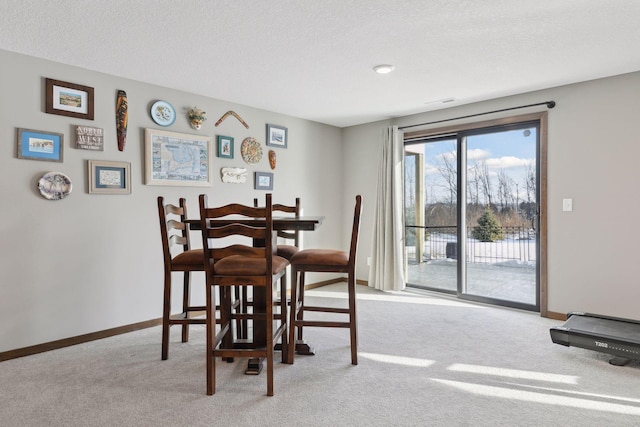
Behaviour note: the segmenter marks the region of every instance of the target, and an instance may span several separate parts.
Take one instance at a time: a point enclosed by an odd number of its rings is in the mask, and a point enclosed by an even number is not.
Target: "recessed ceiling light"
[[[374,67],[373,70],[377,73],[381,74],[385,74],[389,73],[395,69],[396,68],[392,65],[388,64],[382,64]]]

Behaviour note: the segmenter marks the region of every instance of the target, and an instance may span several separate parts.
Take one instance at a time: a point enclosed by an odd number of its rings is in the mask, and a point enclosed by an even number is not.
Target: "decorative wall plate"
[[[242,157],[246,163],[250,164],[254,164],[258,163],[261,159],[263,154],[261,145],[254,137],[249,137],[244,139],[241,145],[241,153]]]
[[[43,197],[49,200],[59,200],[68,196],[72,191],[72,184],[70,178],[65,174],[58,172],[49,172],[42,176],[38,182],[38,188]]]
[[[166,127],[172,125],[175,121],[176,117],[176,113],[174,107],[169,103],[165,101],[159,100],[152,105],[150,110],[150,114],[154,122],[161,126]]]

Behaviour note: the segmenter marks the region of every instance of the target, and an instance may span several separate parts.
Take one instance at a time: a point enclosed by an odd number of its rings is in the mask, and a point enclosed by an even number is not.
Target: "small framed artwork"
[[[88,160],[88,183],[89,193],[96,194],[131,194],[130,163],[126,162],[92,160]]]
[[[185,186],[211,186],[212,144],[212,138],[205,136],[179,133],[147,128],[145,132],[145,185]]]
[[[267,124],[267,128],[266,145],[278,147],[283,148],[287,148],[288,138],[288,129],[285,127]]]
[[[94,88],[67,82],[46,78],[45,83],[45,113],[80,118],[90,120],[94,120]]]
[[[273,173],[263,172],[255,172],[255,178],[254,189],[259,190],[273,190]]]
[[[223,158],[227,158],[234,159],[234,138],[226,136],[222,136],[218,135],[217,138],[217,142],[218,152],[217,156]]]
[[[18,128],[17,145],[17,158],[36,160],[59,162],[63,162],[63,134],[27,129]]]

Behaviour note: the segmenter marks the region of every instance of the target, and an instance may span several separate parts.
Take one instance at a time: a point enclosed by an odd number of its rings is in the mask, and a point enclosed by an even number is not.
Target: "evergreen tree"
[[[482,242],[492,242],[503,239],[503,235],[501,226],[498,220],[494,214],[490,209],[487,209],[478,220],[478,225],[473,228],[472,232],[472,236],[476,239]]]

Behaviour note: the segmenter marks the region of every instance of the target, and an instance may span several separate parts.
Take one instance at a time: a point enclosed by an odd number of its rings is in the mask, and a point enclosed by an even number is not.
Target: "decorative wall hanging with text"
[[[104,151],[104,142],[103,144],[104,133],[102,128],[83,126],[78,125],[76,128],[76,149],[82,149],[96,151]]]

